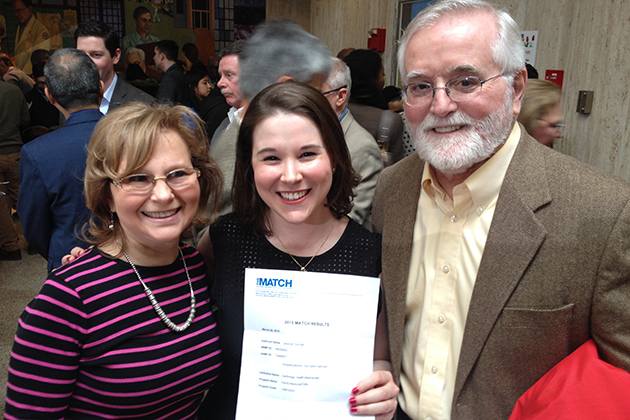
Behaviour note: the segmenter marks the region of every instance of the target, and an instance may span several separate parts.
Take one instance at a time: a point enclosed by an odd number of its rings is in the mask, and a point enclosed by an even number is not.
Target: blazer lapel
[[[123,100],[127,92],[126,85],[119,75],[116,84],[113,91],[110,103],[110,109],[113,109],[122,105],[123,104]]]
[[[385,221],[383,237],[390,239],[389,246],[394,245],[389,250],[395,258],[384,258],[384,264],[391,261],[391,265],[382,269],[393,270],[394,278],[403,278],[406,284],[408,277],[408,273],[417,208],[421,187],[421,183],[424,164],[415,153],[405,171],[398,171],[399,179],[393,180],[396,187],[392,192],[388,206],[391,210],[387,212],[389,218]]]
[[[513,291],[544,240],[546,231],[536,218],[535,211],[552,200],[547,183],[544,158],[537,144],[521,126],[521,137],[501,188],[495,212],[486,243],[473,292],[467,318],[457,372],[453,404],[454,405],[491,331]]]
[[[348,108],[348,112],[340,122],[340,123],[345,136],[346,135],[350,126],[354,121],[354,119],[351,113]]]
[[[401,366],[401,352],[403,340],[407,284],[414,228],[421,185],[424,162],[420,160],[417,154],[413,154],[394,165],[402,169],[395,172],[387,184],[394,187],[388,191],[388,201],[385,205],[387,209],[384,213],[385,217],[383,221],[383,253],[382,264],[383,278],[389,279],[383,283],[387,308],[390,340],[390,348],[399,350],[391,350],[392,364],[395,379],[399,377]]]

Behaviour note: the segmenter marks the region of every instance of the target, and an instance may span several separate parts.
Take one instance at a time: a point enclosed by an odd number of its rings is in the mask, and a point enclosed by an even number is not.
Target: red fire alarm
[[[378,52],[384,52],[385,48],[386,29],[377,28],[373,28],[369,30],[368,49],[374,50]]]
[[[552,82],[557,85],[562,90],[564,71],[562,70],[546,70],[545,80],[551,81]]]

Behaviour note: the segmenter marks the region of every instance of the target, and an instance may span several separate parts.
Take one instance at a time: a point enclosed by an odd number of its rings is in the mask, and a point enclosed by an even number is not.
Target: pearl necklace
[[[191,298],[189,315],[186,321],[182,324],[178,325],[172,322],[165,313],[158,303],[152,292],[143,281],[136,267],[126,252],[123,251],[121,246],[117,239],[116,240],[118,246],[132,268],[143,287],[146,295],[150,301],[156,313],[169,329],[176,332],[181,332],[187,329],[191,325],[195,315],[196,310],[195,308],[196,302],[188,270],[181,248],[178,248],[184,267],[190,291]]]
[[[273,227],[272,231],[280,243],[285,249],[285,251],[291,258],[300,268],[300,272],[301,271],[305,272],[308,265],[312,262],[328,239],[335,225],[333,221],[331,228],[328,233],[326,237],[315,253],[305,265],[303,266],[299,263],[289,251],[280,238],[277,234],[273,232]]]

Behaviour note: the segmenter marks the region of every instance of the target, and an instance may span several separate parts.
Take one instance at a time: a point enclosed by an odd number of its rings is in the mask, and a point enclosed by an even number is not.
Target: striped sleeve
[[[18,328],[10,357],[5,419],[44,419],[63,418],[70,401],[79,370],[79,361],[82,341],[86,330],[87,318],[79,295],[64,282],[48,278],[40,293],[26,308],[19,319]]]

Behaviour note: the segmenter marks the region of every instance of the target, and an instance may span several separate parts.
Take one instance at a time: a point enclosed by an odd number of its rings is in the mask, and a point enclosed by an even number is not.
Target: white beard
[[[509,89],[505,95],[504,106],[481,120],[477,120],[462,112],[458,111],[445,118],[441,118],[429,113],[421,123],[407,123],[411,139],[419,156],[437,170],[446,175],[457,175],[463,173],[474,165],[491,157],[499,146],[505,142],[512,128],[514,117],[512,106],[512,93]],[[436,127],[455,126],[463,125],[468,127],[464,130],[459,130],[449,134],[436,134],[432,129]]]

